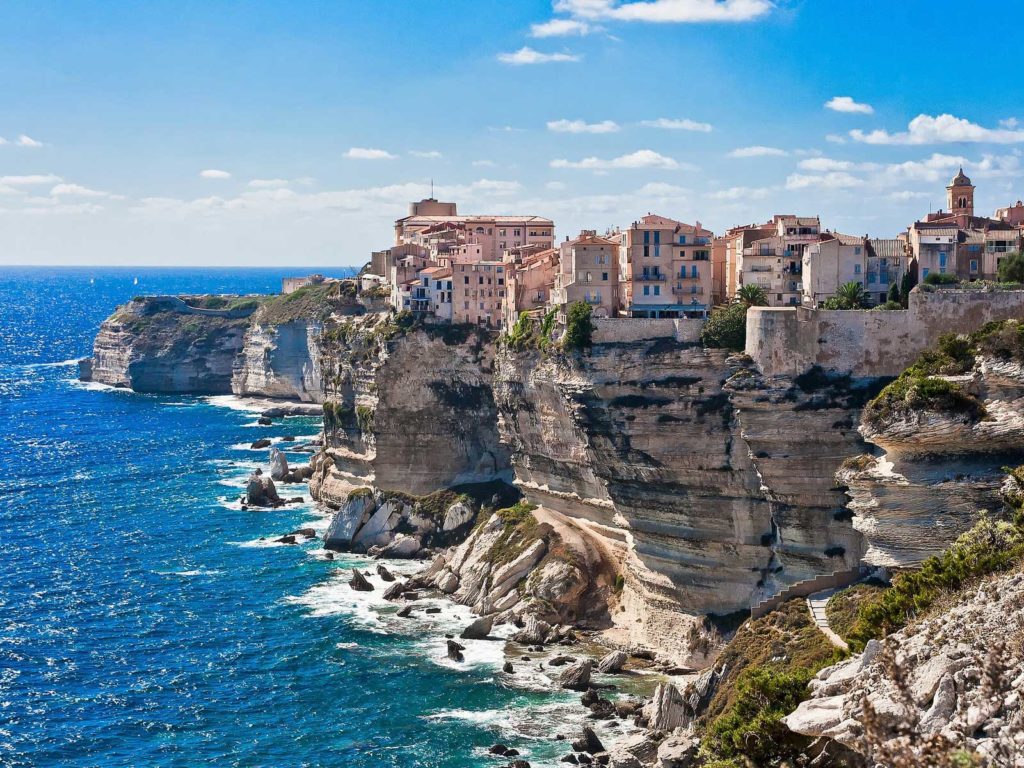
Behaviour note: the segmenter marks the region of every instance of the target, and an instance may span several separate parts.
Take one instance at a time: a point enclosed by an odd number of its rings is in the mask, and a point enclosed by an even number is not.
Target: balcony
[[[634,277],[635,280],[641,282],[650,282],[665,281],[667,278],[667,274],[659,273],[654,274],[650,273],[643,273]]]
[[[750,247],[743,250],[744,257],[754,258],[759,257],[777,257],[785,255],[785,250],[781,248],[766,248],[760,247],[756,248]]]
[[[593,305],[599,305],[603,302],[600,296],[587,296],[583,299],[585,303]]]
[[[695,297],[704,295],[704,288],[699,288],[695,291],[688,287],[677,287],[672,287],[672,293],[677,296],[693,296]]]

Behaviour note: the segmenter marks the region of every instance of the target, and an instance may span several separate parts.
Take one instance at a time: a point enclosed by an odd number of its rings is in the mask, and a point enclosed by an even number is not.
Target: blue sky
[[[962,161],[978,187],[977,204],[984,213],[1023,197],[1024,104],[1011,84],[1018,60],[1009,39],[986,31],[1008,11],[1004,3],[892,0],[635,0],[306,2],[58,2],[5,0],[0,12],[0,263],[211,265],[354,265],[391,241],[390,222],[435,182],[437,197],[455,199],[466,213],[529,213],[553,217],[560,235],[624,224],[651,211],[721,230],[781,213],[821,214],[824,226],[851,233],[892,236],[928,210],[943,205],[945,184]]]

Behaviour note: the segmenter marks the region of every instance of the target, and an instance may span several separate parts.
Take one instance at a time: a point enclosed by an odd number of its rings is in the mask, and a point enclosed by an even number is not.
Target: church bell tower
[[[974,216],[974,196],[975,188],[970,178],[965,175],[962,166],[958,173],[951,181],[947,188],[947,208],[953,215]]]

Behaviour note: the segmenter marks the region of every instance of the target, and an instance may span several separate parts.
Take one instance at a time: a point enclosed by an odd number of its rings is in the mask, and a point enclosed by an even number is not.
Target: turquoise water
[[[0,479],[0,764],[7,766],[444,766],[501,765],[482,752],[499,738],[520,748],[535,765],[551,765],[562,751],[547,738],[554,731],[570,732],[579,713],[570,696],[548,693],[545,678],[526,675],[527,689],[503,688],[495,674],[502,661],[501,642],[471,643],[464,666],[444,662],[444,634],[465,624],[467,613],[449,605],[429,624],[394,619],[376,594],[361,596],[344,585],[344,571],[359,560],[327,561],[315,542],[300,546],[268,545],[267,540],[306,524],[324,525],[323,516],[311,504],[270,512],[242,512],[236,500],[246,473],[267,457],[246,447],[256,436],[313,435],[318,426],[312,418],[288,419],[269,428],[256,427],[254,415],[222,400],[142,395],[76,383],[72,360],[88,354],[97,327],[116,305],[139,293],[276,291],[281,273],[267,270],[62,270],[5,268],[0,275],[0,427],[3,431]]]

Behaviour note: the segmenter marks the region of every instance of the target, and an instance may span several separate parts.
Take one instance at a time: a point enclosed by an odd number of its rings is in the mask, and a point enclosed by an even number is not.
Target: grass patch
[[[500,519],[504,527],[500,537],[486,554],[485,559],[496,567],[512,561],[526,550],[528,546],[541,537],[541,527],[531,512],[538,507],[532,503],[522,500],[511,506],[497,510],[494,514]]]
[[[845,639],[851,634],[861,607],[868,602],[876,599],[886,589],[885,585],[879,582],[872,581],[854,585],[835,594],[826,605],[826,614],[831,628],[838,634]]]
[[[776,610],[739,628],[716,662],[717,666],[726,665],[726,673],[717,688],[702,719],[706,727],[702,751],[707,759],[723,761],[722,766],[743,766],[748,759],[757,765],[775,765],[785,760],[794,760],[811,740],[789,732],[781,722],[782,718],[808,697],[807,683],[817,671],[841,659],[842,655],[814,625],[804,599],[787,601]]]
[[[259,323],[266,325],[280,325],[299,320],[326,320],[341,298],[339,283],[324,283],[304,286],[288,294],[268,298],[264,303],[257,319]]]

